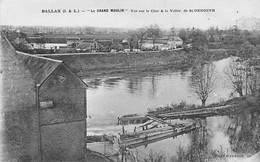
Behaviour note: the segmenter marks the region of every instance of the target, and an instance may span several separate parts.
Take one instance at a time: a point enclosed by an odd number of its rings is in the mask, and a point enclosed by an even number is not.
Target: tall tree
[[[198,65],[193,69],[191,81],[192,81],[192,89],[193,91],[198,97],[201,101],[202,102],[202,106],[205,107],[206,101],[211,93],[212,93],[215,87],[216,79],[215,65],[212,63],[208,63],[210,64],[200,64]]]
[[[136,34],[139,41],[137,46],[141,49],[142,47],[143,40],[147,37],[147,30],[145,28],[141,28],[139,29],[138,29]]]
[[[176,30],[173,26],[170,30],[171,32],[171,36],[175,36],[176,34]]]
[[[139,45],[137,45],[138,41],[138,38],[136,34],[130,34],[128,37],[128,39],[130,51],[134,51],[132,50],[137,46]]]
[[[206,49],[208,45],[208,41],[204,32],[198,29],[194,30],[189,34],[189,39],[191,40],[192,46],[195,49],[201,51],[205,51],[205,49]]]
[[[237,56],[242,58],[244,60],[250,59],[254,57],[257,57],[258,54],[259,56],[257,47],[252,44],[248,41],[245,42],[241,45],[240,46],[237,52]]]
[[[233,90],[239,94],[239,96],[243,96],[244,94],[245,85],[246,77],[246,73],[243,65],[241,60],[237,58],[231,58],[230,62],[229,60],[229,65],[227,67],[224,71],[225,76],[226,80],[226,81],[233,89]]]
[[[178,36],[184,41],[182,42],[186,42],[188,39],[188,33],[186,29],[181,29],[179,32]]]
[[[162,36],[162,32],[158,25],[156,24],[152,25],[147,28],[147,36],[153,39],[153,47],[155,45],[155,41],[157,37],[158,38]]]
[[[246,78],[247,80],[246,84],[247,88],[246,90],[248,91],[245,91],[253,96],[256,96],[258,94],[259,96],[260,92],[260,70],[259,66],[260,62],[260,59],[252,59],[248,61],[247,60],[246,64],[248,68],[247,71],[247,78]]]
[[[208,29],[208,33],[211,37],[212,36],[215,34],[215,28],[213,26]]]
[[[226,68],[225,73],[226,79],[228,84],[232,86],[235,92],[236,92],[240,95],[238,96],[244,96],[242,95],[247,94],[256,95],[256,93],[259,89],[260,84],[259,81],[260,77],[259,70],[258,65],[259,67],[259,49],[250,43],[250,42],[247,41],[241,45],[237,51],[237,58],[233,58],[231,59],[228,67]]]

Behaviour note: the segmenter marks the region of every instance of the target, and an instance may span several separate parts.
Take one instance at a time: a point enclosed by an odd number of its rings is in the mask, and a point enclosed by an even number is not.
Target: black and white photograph
[[[260,162],[260,0],[255,0],[0,0],[0,146],[0,162],[6,162]]]

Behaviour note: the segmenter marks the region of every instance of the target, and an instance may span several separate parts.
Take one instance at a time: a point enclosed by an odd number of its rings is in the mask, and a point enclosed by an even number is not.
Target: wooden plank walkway
[[[126,148],[131,148],[138,147],[143,145],[147,145],[151,143],[158,142],[158,141],[173,137],[174,138],[178,136],[183,134],[188,133],[195,130],[196,129],[196,125],[194,123],[182,128],[174,128],[169,126],[165,128],[160,128],[154,129],[138,132],[136,132],[136,136],[134,136],[127,138],[122,138],[121,140],[121,144]]]
[[[170,123],[163,120],[159,118],[157,118],[151,115],[146,115],[146,117],[150,119],[158,122],[164,124],[166,124],[172,127],[175,127],[175,125],[173,125]]]
[[[219,115],[223,115],[227,114],[225,113],[226,111],[230,112],[230,111],[234,112],[236,109],[237,105],[228,105],[224,106],[217,107],[205,108],[193,110],[190,110],[175,112],[162,113],[154,115],[155,117],[163,119],[178,119],[195,118],[206,117]]]

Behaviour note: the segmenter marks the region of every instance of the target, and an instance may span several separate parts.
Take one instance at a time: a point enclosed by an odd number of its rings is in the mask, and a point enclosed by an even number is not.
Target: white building
[[[58,49],[63,47],[67,47],[67,42],[66,38],[54,38],[38,37],[29,37],[28,40],[29,38],[29,42],[33,47],[35,49]]]

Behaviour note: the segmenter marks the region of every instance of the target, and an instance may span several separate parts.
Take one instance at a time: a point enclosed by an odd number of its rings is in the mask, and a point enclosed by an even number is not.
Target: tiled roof
[[[66,37],[67,40],[80,40],[80,38],[78,37]]]
[[[35,56],[37,55],[32,55],[25,53],[17,51],[16,50],[17,56],[22,62],[23,62],[25,66],[30,72],[36,84],[40,85],[46,80],[48,76],[52,74],[55,70],[62,62],[63,61],[51,59],[43,57]]]
[[[81,42],[90,43],[94,43],[96,41],[92,40],[84,40]]]
[[[61,43],[66,44],[67,42],[66,38],[65,37],[63,38],[56,37],[58,38],[52,37],[29,37],[28,39],[30,43]]]
[[[181,41],[183,40],[179,37],[173,37],[173,41]]]
[[[141,42],[143,43],[151,43],[155,42],[153,43],[163,44],[167,44],[169,39],[162,39],[158,38],[160,39],[154,39],[156,40],[150,39],[146,39]]]
[[[43,42],[48,43],[61,43],[66,44],[67,42],[66,38],[56,38],[44,37],[42,38]]]
[[[82,40],[94,40],[92,39],[101,40],[105,40],[109,39],[115,41],[120,42],[126,38],[127,38],[127,34],[114,34],[110,33],[112,34],[55,34],[49,35],[51,34],[47,35],[46,33],[45,37],[49,37],[49,38],[53,37],[58,38],[78,37]]]
[[[29,43],[44,43],[41,38],[42,37],[29,37],[28,39]]]
[[[87,49],[92,48],[90,47],[94,45],[94,42],[90,43],[92,42],[82,42],[75,48],[78,49]]]

